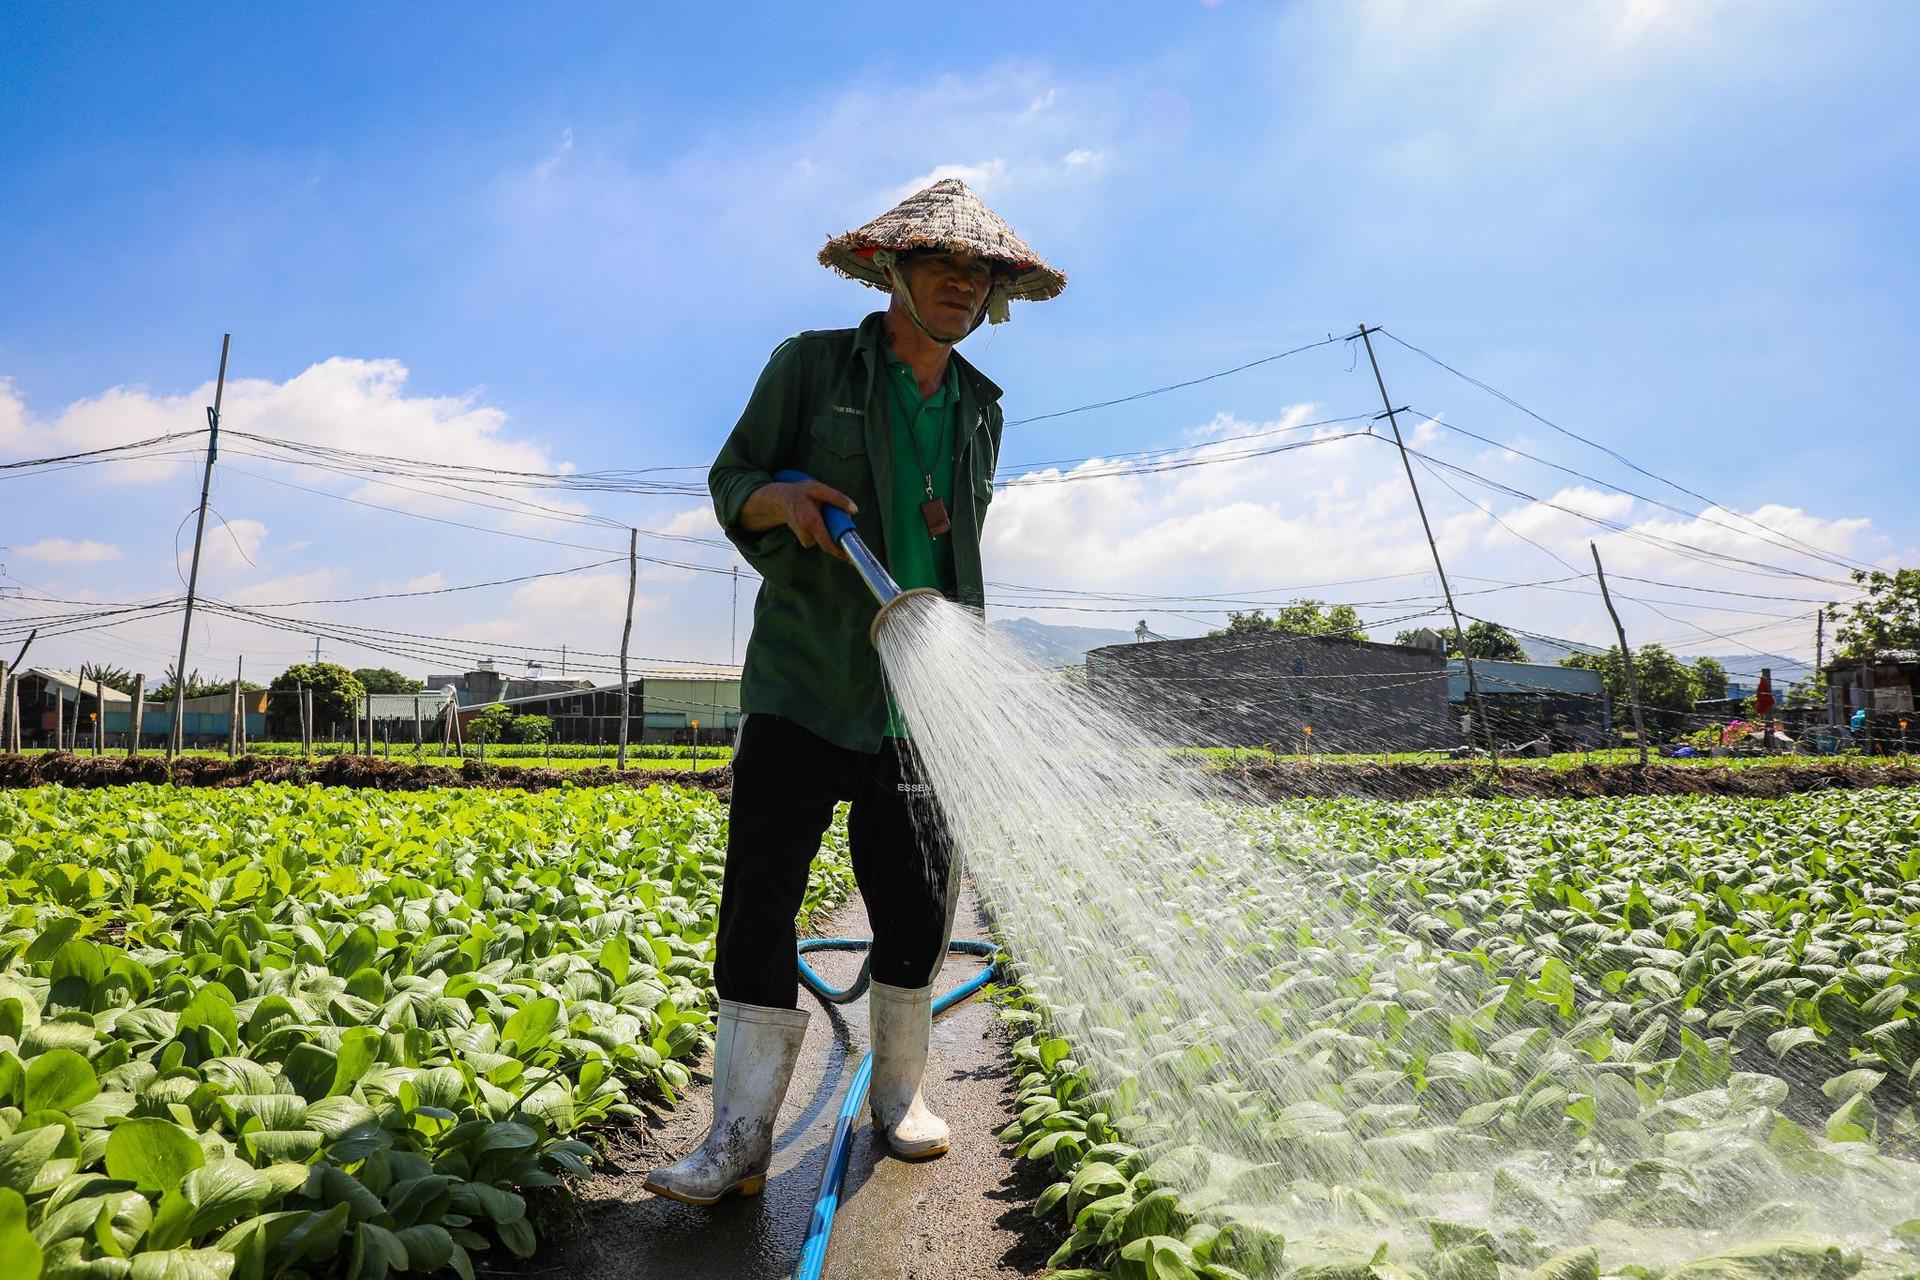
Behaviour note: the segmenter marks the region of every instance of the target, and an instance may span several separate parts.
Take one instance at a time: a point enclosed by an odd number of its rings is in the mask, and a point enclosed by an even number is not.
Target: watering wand
[[[870,629],[870,638],[877,638],[879,628],[889,609],[902,599],[922,595],[941,596],[940,592],[932,588],[902,589],[856,531],[853,519],[843,509],[822,503],[822,513],[828,534],[848,557],[881,607]],[[779,483],[811,483],[814,478],[802,472],[790,469],[775,472],[772,478]]]

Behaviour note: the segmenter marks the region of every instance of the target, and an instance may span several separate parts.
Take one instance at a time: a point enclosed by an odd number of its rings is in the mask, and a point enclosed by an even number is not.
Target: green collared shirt
[[[930,396],[922,397],[913,367],[890,352],[886,376],[895,478],[889,498],[892,507],[887,563],[891,575],[901,588],[935,588],[951,598],[956,588],[951,532],[936,536],[930,532],[922,507],[929,498],[938,498],[951,514],[953,503],[955,417],[959,399],[956,368],[950,360],[944,379]],[[889,697],[888,737],[910,737],[909,729],[895,702]]]
[[[854,524],[862,539],[891,569],[895,564],[893,537],[926,536],[915,499],[907,526],[896,513],[897,475],[919,465],[895,448],[883,313],[874,313],[856,329],[803,332],[776,348],[708,474],[716,518],[761,579],[743,673],[741,709],[789,718],[835,744],[865,752],[878,751],[889,725],[889,711],[878,657],[867,634],[878,607],[854,569],[819,550],[802,548],[785,525],[754,535],[738,528],[739,514],[749,495],[784,467],[803,471],[847,494],[859,508]],[[948,508],[954,529],[945,537],[952,564],[951,597],[977,610],[985,609],[979,536],[990,501],[1002,425],[1000,389],[955,352],[947,384],[956,401]]]

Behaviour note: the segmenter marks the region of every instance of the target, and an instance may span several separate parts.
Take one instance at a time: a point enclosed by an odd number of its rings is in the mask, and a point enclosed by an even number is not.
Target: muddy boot
[[[910,1159],[928,1159],[944,1154],[949,1148],[949,1126],[927,1108],[920,1091],[928,1055],[931,1025],[932,984],[917,990],[891,986],[875,981],[869,985],[870,1028],[874,1061],[870,1097],[874,1123],[895,1155]]]
[[[710,1131],[700,1147],[682,1159],[655,1171],[645,1183],[646,1190],[687,1204],[710,1205],[730,1194],[755,1195],[764,1189],[776,1119],[800,1049],[809,1015],[805,1010],[762,1007],[721,1000],[713,1074],[713,1116]]]

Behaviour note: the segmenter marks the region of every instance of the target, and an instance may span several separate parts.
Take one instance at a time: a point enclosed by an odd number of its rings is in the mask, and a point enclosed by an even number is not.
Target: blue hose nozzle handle
[[[822,504],[822,513],[827,531],[836,543],[841,543],[855,528],[852,517],[842,509],[828,504]],[[773,473],[773,480],[782,483],[813,483],[815,478],[800,471],[788,469]]]

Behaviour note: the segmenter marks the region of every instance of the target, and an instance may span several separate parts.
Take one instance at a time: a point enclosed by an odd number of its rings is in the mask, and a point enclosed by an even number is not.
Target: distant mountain
[[[1025,617],[1012,619],[997,619],[990,623],[990,628],[1041,665],[1052,667],[1074,665],[1083,662],[1086,651],[1110,645],[1132,643],[1135,637],[1131,631],[1104,628],[1049,624]]]

